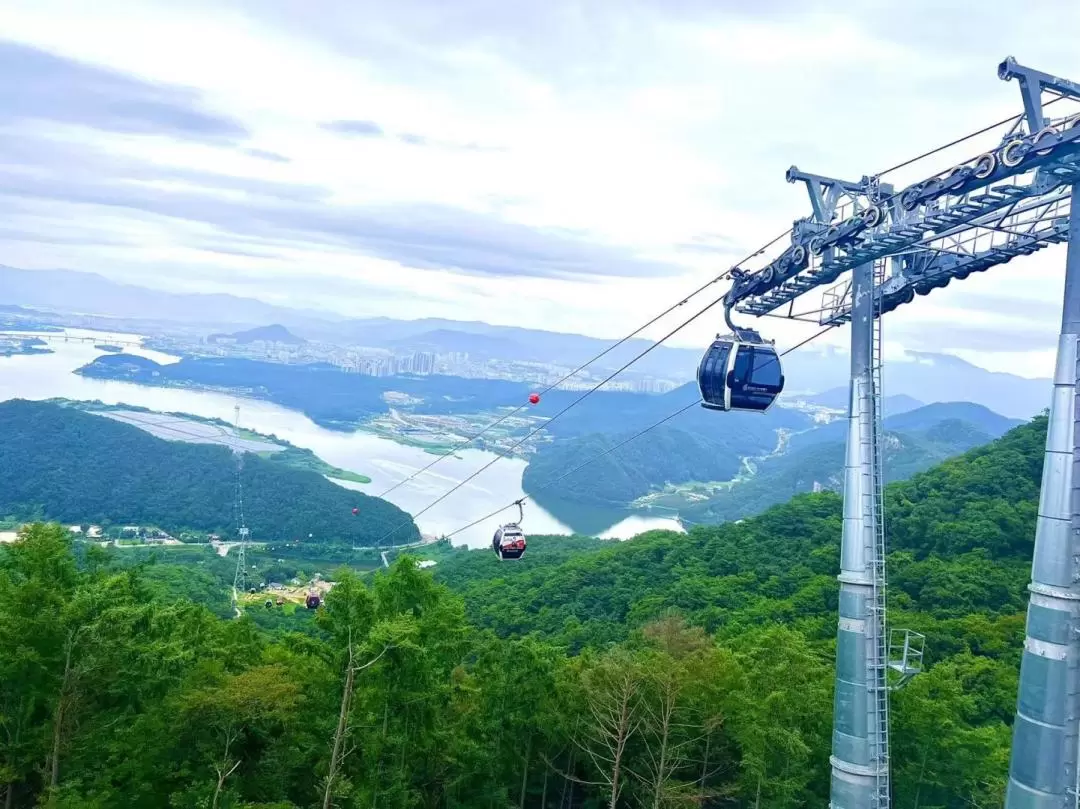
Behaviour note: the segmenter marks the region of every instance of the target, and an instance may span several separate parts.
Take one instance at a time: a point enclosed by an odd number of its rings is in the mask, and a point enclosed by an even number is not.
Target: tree
[[[640,731],[643,721],[640,698],[645,678],[637,661],[622,650],[615,650],[585,665],[581,679],[587,713],[574,742],[593,764],[593,768],[608,797],[608,809],[615,809],[626,780],[626,755],[629,742]]]

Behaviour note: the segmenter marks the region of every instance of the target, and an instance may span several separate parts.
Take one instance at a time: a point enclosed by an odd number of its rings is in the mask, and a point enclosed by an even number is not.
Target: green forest
[[[206,588],[155,574],[153,565],[120,565],[101,549],[72,546],[59,526],[35,524],[0,552],[0,775],[6,807],[190,807],[272,809],[380,807],[611,808],[692,806],[785,809],[827,803],[841,498],[827,492],[801,496],[743,523],[695,528],[687,535],[655,531],[624,542],[535,537],[522,563],[501,565],[490,552],[458,549],[442,553],[434,577],[403,555],[391,568],[362,578],[345,570],[303,632],[260,630],[250,616],[228,621],[188,599]],[[926,633],[928,669],[892,697],[894,800],[899,809],[1000,807],[1006,777],[1046,421],[1040,417],[998,440],[888,488],[891,622]]]
[[[662,491],[666,485],[696,484],[692,498],[680,491],[667,494],[654,503],[674,509],[692,522],[713,523],[752,516],[799,493],[812,491],[816,482],[826,489],[839,490],[843,470],[847,419],[840,419],[821,426],[797,425],[781,443],[786,449],[776,455],[779,420],[756,422],[756,430],[717,430],[715,421],[703,425],[689,415],[709,414],[694,407],[671,426],[661,426],[636,439],[633,430],[625,433],[597,432],[563,438],[538,446],[523,474],[522,488],[558,516],[561,503],[622,508],[644,495]],[[964,402],[932,404],[885,419],[886,437],[884,448],[888,480],[902,480],[937,463],[992,440],[1018,424],[979,405]],[[730,481],[741,475],[737,484],[721,489],[714,482]],[[566,474],[591,457],[597,459],[574,473]],[[748,475],[744,457],[752,458],[753,473]]]
[[[21,520],[42,519],[81,523],[153,525],[174,532],[189,530],[235,536],[237,525],[234,509],[237,466],[235,455],[225,447],[162,440],[132,426],[51,403],[14,400],[0,403],[0,515]],[[283,541],[301,539],[315,544],[374,545],[397,527],[393,542],[415,541],[420,535],[408,514],[385,500],[344,489],[315,472],[290,468],[287,464],[246,453],[240,473],[244,491],[245,518],[254,540]]]

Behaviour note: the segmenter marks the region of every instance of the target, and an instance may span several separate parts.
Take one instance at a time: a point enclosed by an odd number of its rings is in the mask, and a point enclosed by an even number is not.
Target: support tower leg
[[[835,686],[830,807],[834,809],[887,809],[889,799],[886,713],[881,709],[885,699],[885,661],[881,659],[884,613],[878,606],[879,584],[876,578],[879,569],[875,497],[878,454],[875,449],[876,396],[873,369],[874,344],[873,266],[868,264],[854,270],[851,339],[851,389],[844,485],[844,513],[841,553],[838,636]]]
[[[1061,809],[1078,805],[1077,735],[1080,718],[1080,590],[1080,471],[1075,467],[1080,457],[1077,402],[1078,344],[1080,337],[1080,185],[1073,185],[1062,322],[1050,410],[1034,549],[1027,624],[1014,728],[1009,781],[1006,794],[1006,809]]]

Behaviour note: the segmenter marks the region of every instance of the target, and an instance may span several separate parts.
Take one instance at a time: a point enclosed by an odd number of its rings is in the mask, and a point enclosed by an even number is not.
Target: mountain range
[[[132,330],[155,335],[169,330],[205,334],[234,331],[274,323],[305,340],[393,349],[467,353],[478,358],[549,363],[563,367],[581,364],[611,347],[614,340],[540,330],[434,318],[405,321],[385,317],[346,319],[329,312],[286,308],[251,299],[221,294],[178,294],[118,283],[99,275],[61,270],[22,270],[0,266],[0,299],[25,307],[57,312],[82,313],[78,325],[116,328],[118,317]],[[974,401],[1008,417],[1028,418],[1048,406],[1051,384],[1049,379],[1030,379],[1011,374],[991,372],[948,354],[909,351],[904,358],[889,360],[884,370],[884,389],[891,395],[905,395],[918,402]],[[848,361],[846,351],[809,347],[784,362],[788,395],[815,395],[842,409],[846,404]],[[691,379],[701,356],[698,350],[661,345],[627,370],[672,379]],[[624,366],[653,343],[633,338],[611,350],[592,366],[595,370],[611,370]]]
[[[632,439],[634,432],[596,432],[558,439],[537,449],[524,473],[522,485],[527,494],[560,519],[568,521],[580,506],[627,509],[632,504],[675,511],[690,521],[714,523],[751,516],[796,494],[821,489],[839,490],[842,486],[847,423],[845,418],[821,426],[789,420],[781,431],[797,430],[777,445],[773,416],[784,411],[776,407],[764,418],[756,416],[760,431],[720,430],[716,414],[704,412],[705,421],[676,420]],[[996,414],[980,405],[964,402],[932,404],[886,417],[883,451],[887,480],[901,480],[953,456],[989,442],[1023,422]],[[582,467],[583,458],[595,460]],[[719,487],[720,481],[734,481]]]

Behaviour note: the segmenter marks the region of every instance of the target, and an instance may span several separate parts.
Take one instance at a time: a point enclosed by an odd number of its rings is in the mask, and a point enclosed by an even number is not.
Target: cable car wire
[[[618,375],[718,304],[724,300],[725,295],[721,295],[692,315],[662,337],[573,401],[542,424],[535,428],[508,448],[505,453],[500,453],[492,460],[462,480],[449,490],[386,534],[378,541],[377,546],[381,546],[385,540],[456,491],[534,436],[545,429],[553,422],[598,390]]]
[[[549,391],[645,329],[710,286],[729,277],[732,271],[750,259],[759,255],[792,231],[789,229],[714,278],[630,334],[620,340],[545,390]],[[536,428],[509,448],[509,453],[597,390],[725,298],[721,296],[684,322],[585,393],[542,425]],[[906,166],[1010,122],[1017,122],[1024,117],[1020,113],[972,132],[946,145],[926,152],[916,157],[887,169],[874,176],[879,177]],[[378,542],[379,547],[388,538],[470,481],[506,455],[498,454],[496,458],[463,480],[406,521],[385,534]],[[492,428],[523,409],[521,405],[454,448],[466,446]],[[385,494],[410,481],[444,459],[447,455],[441,455],[426,466],[386,490]],[[780,354],[779,358],[833,327],[829,326],[809,339]],[[1060,96],[1042,105],[1043,109],[1067,97]],[[900,194],[896,192],[886,198],[886,202]]]
[[[940,146],[891,167],[874,176],[880,177],[908,166],[933,155],[997,128],[1009,124],[1015,124],[1024,118],[1027,113],[1021,113],[1009,117]],[[1043,109],[1068,97],[1066,96],[1059,96],[1042,105]]]
[[[791,228],[774,238],[756,251],[748,255],[731,267],[702,285],[639,327],[539,392],[541,397],[559,386],[631,339],[698,295],[709,287],[729,277],[733,269],[758,255],[791,233]],[[489,431],[526,408],[523,403],[492,422],[475,434],[453,446],[449,451],[438,456],[428,464],[388,488],[377,496],[383,497],[427,471],[458,450],[464,448]]]
[[[567,472],[543,484],[535,490],[534,494],[551,486],[592,463],[602,458],[634,440],[696,406],[702,401],[699,397],[685,406],[598,454]],[[527,495],[476,520],[443,536],[449,538],[493,517],[519,503],[531,499],[532,495]]]
[[[700,397],[695,400],[592,457],[570,470],[544,483],[534,490],[534,494],[552,486],[589,465],[616,451],[624,446],[691,409],[703,401]],[[533,498],[533,495],[526,495],[452,532],[443,535],[443,538],[450,538],[483,522],[514,506]],[[836,327],[835,325],[829,325],[807,338],[781,352],[776,360],[802,347]]]

